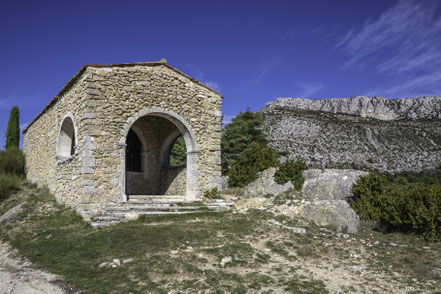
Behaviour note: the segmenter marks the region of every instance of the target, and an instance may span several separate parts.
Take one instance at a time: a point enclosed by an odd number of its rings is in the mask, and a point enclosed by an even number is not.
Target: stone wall
[[[197,200],[205,191],[214,187],[221,188],[220,150],[221,130],[221,104],[222,96],[185,75],[165,64],[156,63],[142,64],[103,66],[87,66],[81,70],[67,88],[44,111],[24,132],[24,150],[26,161],[26,173],[30,180],[47,186],[56,195],[58,200],[82,210],[89,211],[101,209],[105,206],[126,200],[125,181],[125,146],[127,133],[138,119],[152,116],[164,118],[176,125],[186,141],[188,154],[186,174],[187,200]],[[57,141],[62,120],[70,112],[75,125],[77,145],[73,156],[57,161],[56,156]]]

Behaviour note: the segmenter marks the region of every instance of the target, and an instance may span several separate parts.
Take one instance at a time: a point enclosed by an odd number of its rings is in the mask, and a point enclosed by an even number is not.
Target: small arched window
[[[74,123],[70,117],[67,117],[63,120],[62,125],[60,131],[59,137],[57,157],[60,159],[66,158],[71,156],[74,155],[76,146],[75,143],[76,142],[75,135]]]

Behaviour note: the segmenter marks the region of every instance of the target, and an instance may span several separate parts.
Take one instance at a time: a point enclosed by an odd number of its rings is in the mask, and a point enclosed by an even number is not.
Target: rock
[[[276,101],[267,103],[265,108],[275,108],[282,107],[290,109],[298,109],[314,111],[319,111],[343,114],[347,114],[356,116],[373,118],[381,120],[414,119],[429,119],[438,118],[441,114],[441,97],[425,97],[397,99],[390,100],[383,97],[379,97],[356,96],[357,97],[343,98],[317,99],[287,98],[278,98]]]
[[[426,97],[390,100],[380,97],[354,97],[352,98],[324,99],[319,100],[291,98],[280,98],[273,102],[268,103],[263,109],[259,110],[264,120],[262,128],[267,135],[270,146],[281,152],[286,152],[289,159],[302,159],[312,168],[341,167],[395,172],[404,171],[416,171],[433,168],[441,161],[441,145],[437,143],[441,129],[441,97]]]
[[[283,185],[277,184],[274,179],[274,176],[276,172],[276,168],[272,167],[263,171],[257,180],[247,185],[245,189],[244,197],[261,197],[265,195],[272,194],[270,195],[276,196],[282,193],[293,190],[293,184],[290,182],[288,182]]]
[[[315,223],[319,226],[330,226],[335,228],[337,232],[350,233],[354,233],[358,232],[358,227],[360,222],[359,217],[346,201],[342,200],[321,200],[317,201],[308,201],[298,207],[295,208],[295,214],[298,216],[303,217]]]
[[[132,258],[126,258],[128,259],[123,259],[123,263],[128,263],[134,261],[134,259]]]
[[[352,196],[352,186],[360,177],[369,174],[366,172],[357,170],[343,169],[328,169],[324,170],[316,169],[310,169],[303,172],[303,176],[305,179],[302,190],[303,197],[310,200],[339,200],[346,199]]]
[[[247,198],[241,199],[234,204],[234,207],[239,210],[243,210],[260,208],[271,204],[271,203],[267,198],[259,197],[255,197],[251,198]]]
[[[119,259],[118,259],[113,259],[113,264],[117,265],[118,267],[121,263]]]
[[[229,187],[229,185],[228,180],[229,182],[229,177],[227,176],[222,176],[222,190],[228,189]]]
[[[226,257],[222,258],[221,262],[221,266],[224,267],[227,263],[232,262],[232,257]]]
[[[278,225],[286,229],[291,230],[296,233],[304,235],[305,233],[306,235],[306,229],[297,227],[293,227],[287,226],[273,219],[271,219],[267,221],[276,225]]]
[[[7,220],[13,217],[19,213],[22,209],[22,206],[26,204],[27,203],[26,201],[12,208],[2,215],[0,217],[0,222]]]

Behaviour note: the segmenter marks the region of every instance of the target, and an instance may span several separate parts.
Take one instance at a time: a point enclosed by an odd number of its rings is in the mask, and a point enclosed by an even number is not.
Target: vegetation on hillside
[[[402,173],[398,176],[374,173],[360,178],[353,187],[354,198],[350,202],[351,206],[363,220],[375,222],[378,229],[388,232],[398,231],[399,232],[421,235],[428,240],[433,241],[441,240],[441,172],[433,172],[434,177],[428,177],[426,173],[419,177],[414,173]]]
[[[24,160],[22,151],[19,148],[19,141],[20,137],[19,130],[19,114],[18,107],[13,107],[10,115],[6,133],[6,141],[5,150],[0,150],[0,201],[1,201],[8,197],[11,192],[18,189],[22,177],[24,173]]]
[[[270,147],[260,144],[256,143],[252,143],[251,145],[240,153],[238,158],[235,163],[232,167],[228,172],[229,178],[229,184],[234,187],[244,187],[258,178],[258,172],[262,171],[266,169],[277,165],[278,156],[274,149]]]
[[[247,109],[247,111],[239,113],[230,123],[225,126],[222,136],[222,173],[229,176],[229,185],[233,187],[244,187],[258,178],[258,173],[270,167],[278,167],[276,178],[277,183],[285,183],[292,180],[296,188],[300,188],[304,180],[301,173],[306,169],[306,164],[302,161],[288,161],[279,165],[279,153],[274,149],[268,145],[268,141],[265,134],[262,130],[263,119],[260,113],[254,113]]]
[[[300,159],[296,160],[286,160],[284,163],[280,164],[279,168],[275,174],[275,181],[279,184],[284,184],[290,180],[293,184],[295,189],[300,190],[304,182],[303,171],[307,169],[307,164],[303,160]]]

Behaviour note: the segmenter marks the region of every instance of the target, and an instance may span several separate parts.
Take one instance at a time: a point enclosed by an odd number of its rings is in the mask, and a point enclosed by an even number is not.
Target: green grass
[[[7,199],[10,194],[14,191],[18,190],[21,180],[20,176],[14,174],[0,173],[0,201]]]
[[[53,197],[44,190],[38,190],[28,196],[22,212],[10,223],[0,226],[0,239],[8,242],[32,262],[46,270],[63,276],[68,283],[92,293],[166,293],[171,290],[191,291],[195,289],[212,293],[212,288],[222,293],[247,293],[249,289],[260,289],[273,284],[283,287],[282,282],[263,274],[255,275],[244,272],[240,274],[229,270],[235,268],[252,268],[265,265],[269,260],[269,256],[263,253],[254,259],[253,255],[256,251],[245,239],[256,239],[264,231],[258,221],[266,218],[265,214],[259,212],[243,214],[205,212],[197,215],[144,216],[135,221],[124,223],[101,229],[94,229],[71,210],[55,203]],[[99,267],[100,263],[109,262],[116,258],[121,260],[133,257],[132,261],[117,267]],[[221,262],[224,257],[231,257],[232,261],[222,266]],[[181,280],[175,277],[186,277]]]
[[[371,244],[378,239],[380,244],[369,247],[360,248],[360,242],[338,237],[330,230],[308,225],[306,235],[300,235],[268,222],[272,218],[288,226],[306,227],[301,221],[285,216],[278,216],[256,210],[245,214],[228,212],[215,213],[209,211],[195,215],[143,216],[137,220],[100,229],[94,229],[71,210],[56,203],[47,190],[27,186],[6,201],[0,203],[0,212],[22,201],[27,201],[20,214],[0,225],[0,240],[8,242],[33,263],[45,270],[63,276],[66,282],[89,293],[166,293],[172,290],[183,293],[328,293],[324,282],[308,272],[312,267],[322,262],[327,263],[333,260],[345,267],[360,264],[350,256],[364,254],[372,272],[380,272],[390,276],[392,271],[400,270],[399,280],[411,286],[413,277],[422,283],[426,280],[440,282],[436,269],[441,267],[441,244],[427,243],[421,238],[396,234],[387,234],[366,230],[355,236]],[[99,265],[117,258],[121,260],[130,258],[134,260],[114,268]],[[353,292],[362,291],[355,284]],[[433,286],[426,286],[426,290],[435,290]],[[396,248],[385,244],[396,243]],[[430,246],[429,250],[421,249],[425,246]],[[375,284],[374,280],[367,283]]]

